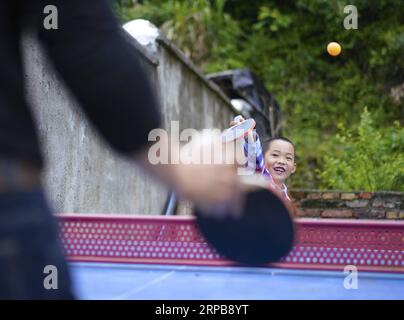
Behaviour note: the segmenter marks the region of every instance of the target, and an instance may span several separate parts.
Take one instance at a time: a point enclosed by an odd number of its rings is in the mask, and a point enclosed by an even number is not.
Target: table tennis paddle
[[[222,206],[220,209],[211,208],[209,209],[195,208],[196,221],[199,228],[205,239],[216,249],[218,253],[231,260],[245,264],[252,265],[260,265],[278,261],[289,252],[293,245],[294,239],[294,225],[291,213],[291,206],[281,198],[283,197],[275,191],[269,191],[267,183],[261,181],[255,176],[251,176],[247,178],[243,177],[242,184],[244,189],[245,195],[244,203],[240,209],[242,213],[238,219],[225,210],[232,210]],[[223,212],[214,212],[218,210]]]
[[[247,119],[242,122],[231,127],[225,130],[222,134],[222,142],[225,143],[231,142],[238,139],[247,137],[249,133],[250,132],[255,128],[256,124],[255,120],[250,118],[251,119]]]

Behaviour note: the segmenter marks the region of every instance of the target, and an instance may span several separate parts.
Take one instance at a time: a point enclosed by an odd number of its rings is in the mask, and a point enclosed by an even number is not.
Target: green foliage
[[[191,1],[146,1],[141,5],[135,5],[126,10],[116,9],[123,21],[139,18],[148,19],[158,26],[163,33],[171,40],[198,66],[206,71],[212,70],[216,71],[218,67],[215,62],[220,60],[221,68],[236,68],[244,66],[243,62],[237,59],[237,54],[229,56],[229,52],[238,53],[239,49],[237,45],[237,40],[241,35],[241,30],[237,23],[224,11],[225,0],[214,0],[212,3],[207,0],[195,0]]]
[[[387,190],[395,190],[404,191],[404,129],[397,120],[392,127],[384,128],[377,128],[371,115],[366,107],[362,113],[359,126],[353,130],[346,129],[341,123],[339,127],[339,132],[336,136],[335,143],[335,151],[324,156],[324,170],[317,170],[321,178],[324,187],[328,188],[344,190],[364,190],[368,191]]]
[[[322,171],[329,172],[324,155],[337,160],[342,151],[334,147],[340,143],[336,139],[339,124],[343,124],[347,130],[356,130],[360,121],[363,106],[367,106],[373,120],[384,134],[398,129],[392,122],[404,123],[404,99],[396,106],[388,96],[392,87],[404,82],[404,7],[401,0],[382,0],[378,1],[354,0],[348,2],[359,9],[359,30],[344,30],[343,25],[345,0],[298,0],[294,1],[274,0],[145,0],[139,5],[127,0],[116,10],[124,21],[136,18],[148,19],[161,28],[176,45],[206,73],[235,68],[248,68],[255,72],[281,104],[283,119],[283,134],[295,142],[298,155],[298,170],[290,181],[290,187],[309,188],[336,188],[341,185],[336,178],[325,183]],[[330,57],[326,52],[326,45],[331,41],[339,42],[343,49],[339,57]],[[389,185],[396,190],[402,188],[399,179]],[[395,158],[400,158],[399,151],[394,149]],[[369,155],[373,152],[369,143]]]

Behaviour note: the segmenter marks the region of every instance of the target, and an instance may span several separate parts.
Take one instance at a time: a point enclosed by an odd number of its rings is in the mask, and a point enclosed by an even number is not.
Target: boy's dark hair
[[[266,153],[269,148],[271,143],[276,140],[280,140],[285,141],[291,144],[293,147],[295,151],[294,154],[295,160],[295,162],[297,157],[296,152],[296,149],[294,143],[289,139],[285,137],[281,136],[274,136],[276,137],[272,137],[265,140],[263,144],[263,150],[264,154]]]

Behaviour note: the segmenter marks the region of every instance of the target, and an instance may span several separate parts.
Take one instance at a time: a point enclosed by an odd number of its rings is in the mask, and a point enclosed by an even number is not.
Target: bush
[[[369,111],[365,108],[362,113],[359,126],[354,130],[349,130],[340,125],[340,131],[337,135],[335,141],[336,143],[335,150],[324,156],[324,171],[317,170],[321,178],[322,183],[325,188],[345,190],[364,190],[368,191],[389,190],[404,191],[404,129],[397,120],[392,127],[382,128],[377,128]]]

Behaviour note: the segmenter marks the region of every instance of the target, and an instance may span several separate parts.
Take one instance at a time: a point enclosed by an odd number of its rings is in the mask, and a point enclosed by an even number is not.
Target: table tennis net
[[[236,264],[219,255],[205,240],[197,228],[193,217],[126,216],[102,215],[58,214],[61,242],[69,260],[87,262],[91,261],[100,262],[168,264],[200,265],[213,266],[235,265]],[[296,221],[296,232],[295,243],[291,251],[277,263],[272,264],[267,267],[306,269],[341,270],[348,265],[352,265],[363,271],[399,272],[404,274],[404,222],[335,220],[319,220],[301,219]]]

